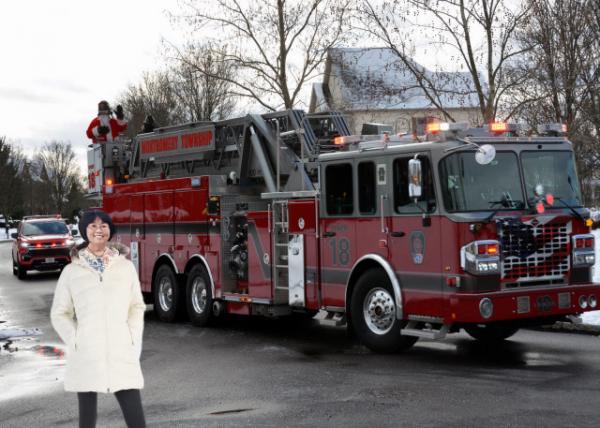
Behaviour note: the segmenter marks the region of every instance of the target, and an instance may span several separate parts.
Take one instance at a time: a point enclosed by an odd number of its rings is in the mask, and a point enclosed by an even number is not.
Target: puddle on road
[[[36,395],[55,388],[61,388],[64,376],[65,360],[65,354],[64,349],[58,346],[37,344],[31,345],[32,341],[22,340],[12,344],[11,348],[19,348],[13,352],[2,349],[0,353],[0,383],[2,387],[0,391],[0,401],[10,400],[26,396]]]

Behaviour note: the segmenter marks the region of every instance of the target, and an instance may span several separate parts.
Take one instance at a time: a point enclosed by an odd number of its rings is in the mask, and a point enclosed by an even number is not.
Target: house
[[[414,132],[423,133],[425,124],[435,118],[445,120],[443,115],[427,97],[425,92],[418,84],[414,75],[390,48],[331,48],[327,55],[323,82],[313,84],[309,108],[309,112],[336,110],[344,113],[354,134],[361,134],[362,124],[374,122],[392,125],[395,132]],[[469,73],[459,72],[438,72],[430,71],[413,61],[413,66],[421,70],[430,82],[434,82],[435,88],[442,88],[438,92],[441,103],[458,123],[468,121],[472,125],[478,125],[482,122],[477,95],[473,89]]]

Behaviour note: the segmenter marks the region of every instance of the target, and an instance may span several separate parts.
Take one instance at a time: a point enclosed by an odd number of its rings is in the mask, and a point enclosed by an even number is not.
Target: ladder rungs
[[[279,247],[286,247],[286,248],[288,247],[288,243],[276,243],[275,245]]]
[[[288,269],[288,265],[281,265],[277,264],[276,267],[276,268],[281,269]]]

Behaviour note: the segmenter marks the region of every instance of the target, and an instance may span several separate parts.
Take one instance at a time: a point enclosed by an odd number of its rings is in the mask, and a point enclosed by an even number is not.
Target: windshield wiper
[[[565,202],[562,198],[558,197],[555,196],[554,199],[560,202],[561,202],[562,205],[566,207],[573,213],[583,222],[585,222],[585,220],[581,214],[575,210],[572,206]]]

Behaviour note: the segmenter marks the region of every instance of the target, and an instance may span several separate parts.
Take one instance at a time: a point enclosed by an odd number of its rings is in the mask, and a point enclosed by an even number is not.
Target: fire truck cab
[[[341,114],[306,115],[297,109],[218,122],[197,123],[159,129],[130,141],[90,149],[90,175],[96,182],[96,195],[117,226],[117,240],[131,247],[131,256],[139,274],[143,291],[162,321],[171,322],[186,314],[195,325],[204,325],[224,313],[271,316],[325,312],[327,320],[338,325],[347,324],[364,344],[374,351],[389,352],[410,348],[420,337],[439,339],[462,328],[478,340],[503,340],[524,326],[546,324],[595,308],[600,288],[590,278],[595,256],[588,211],[583,208],[571,142],[552,127],[544,135],[519,136],[517,130],[505,128],[471,129],[461,125],[434,124],[428,137],[351,136]]]

